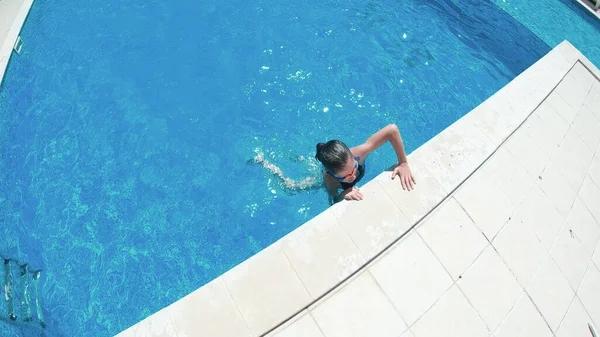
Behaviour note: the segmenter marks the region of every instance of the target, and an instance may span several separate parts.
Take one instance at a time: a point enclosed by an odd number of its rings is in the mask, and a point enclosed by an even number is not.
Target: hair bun
[[[315,158],[319,160],[320,161],[321,161],[319,157],[320,157],[320,154],[322,150],[325,145],[324,143],[318,143],[316,146],[316,154]]]

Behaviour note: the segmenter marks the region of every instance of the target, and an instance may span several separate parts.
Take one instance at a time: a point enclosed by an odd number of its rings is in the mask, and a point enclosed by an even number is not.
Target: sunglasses
[[[335,179],[338,181],[342,182],[353,176],[356,172],[358,168],[358,160],[360,160],[360,157],[354,157],[354,167],[351,173],[341,177],[336,176],[331,170],[327,169],[326,169],[329,174]]]

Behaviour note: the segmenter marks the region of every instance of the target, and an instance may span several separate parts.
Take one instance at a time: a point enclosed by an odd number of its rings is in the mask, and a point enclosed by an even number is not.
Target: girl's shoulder
[[[355,159],[358,158],[357,160],[361,166],[364,163],[365,159],[369,153],[368,148],[365,144],[361,144],[361,145],[351,148],[350,151]]]

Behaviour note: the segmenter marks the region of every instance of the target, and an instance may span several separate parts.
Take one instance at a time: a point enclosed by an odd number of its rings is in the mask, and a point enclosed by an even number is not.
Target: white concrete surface
[[[357,203],[344,202],[337,204],[266,249],[195,292],[120,334],[124,336],[267,336],[272,337],[399,336],[403,337],[466,336],[588,336],[587,323],[600,324],[600,223],[600,71],[566,41],[556,48],[492,97],[411,154],[409,161],[417,177],[417,190],[405,193],[386,171],[362,187],[366,199]]]
[[[13,47],[34,0],[0,0],[0,85],[2,84],[2,80],[12,52]]]

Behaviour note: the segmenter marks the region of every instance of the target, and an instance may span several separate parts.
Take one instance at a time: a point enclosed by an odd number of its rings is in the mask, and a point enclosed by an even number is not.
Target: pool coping
[[[600,9],[598,10],[594,9],[594,3],[593,5],[590,1],[582,0],[575,0],[589,12],[598,19],[600,19]]]
[[[1,87],[8,64],[12,55],[13,49],[22,28],[26,20],[32,6],[34,0],[23,0],[23,4],[21,6],[14,19],[10,29],[4,41],[0,41],[0,87]],[[4,0],[7,1],[12,1],[10,0]]]
[[[564,41],[488,99],[409,155],[409,163],[417,179],[417,189],[411,192],[402,191],[399,182],[390,180],[390,172],[384,172],[361,187],[366,199],[360,202],[341,202],[331,207],[263,250],[202,287],[117,335],[121,337],[146,335],[149,331],[170,336],[188,336],[201,331],[203,335],[236,336],[266,336],[342,285],[408,233],[449,196],[467,179],[514,133],[578,62],[587,68],[596,78],[600,78],[600,70],[567,41]]]

